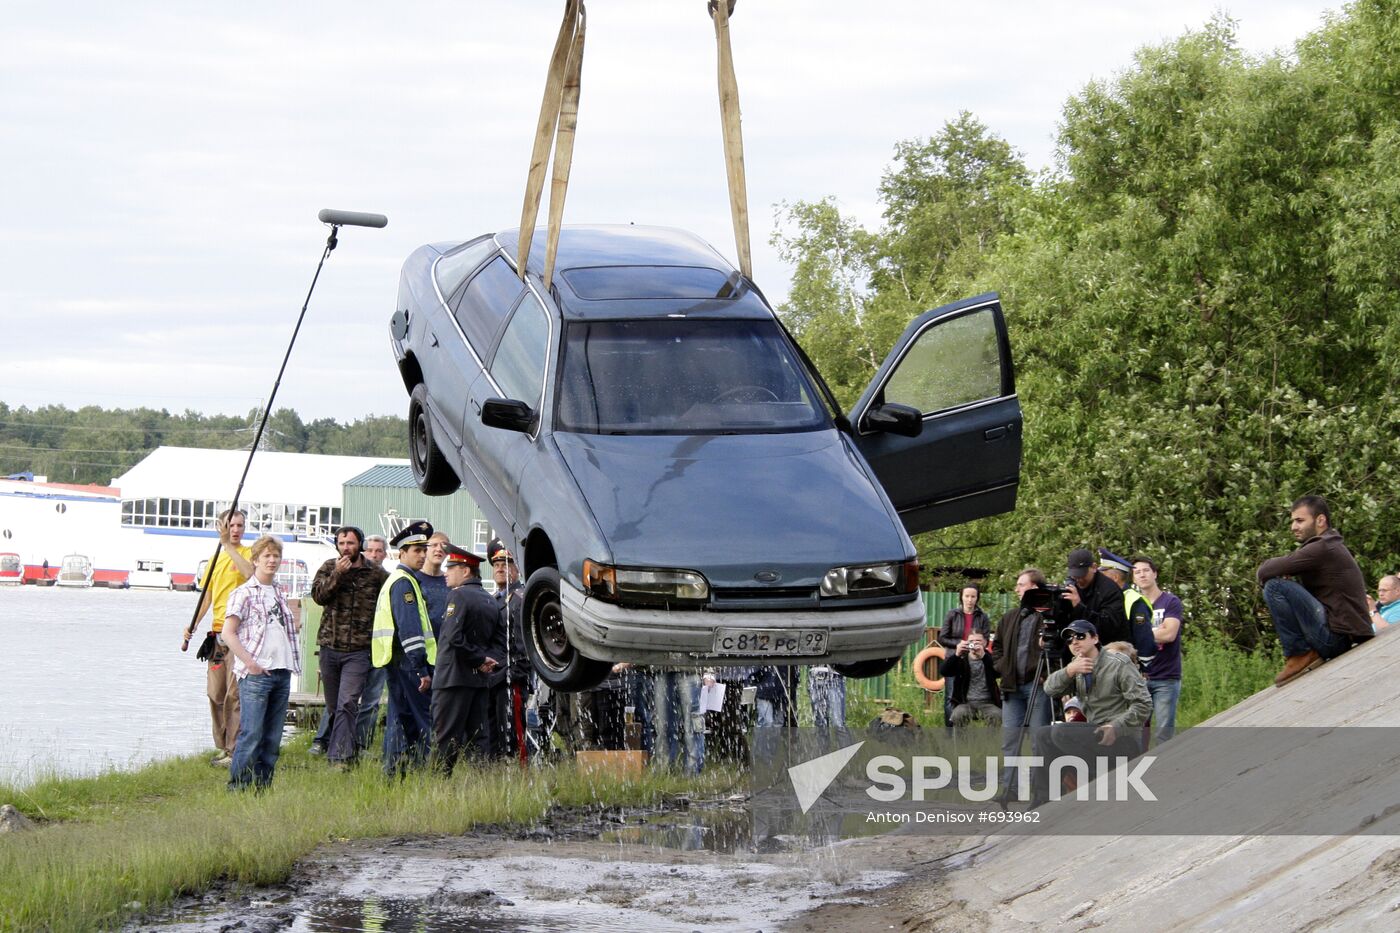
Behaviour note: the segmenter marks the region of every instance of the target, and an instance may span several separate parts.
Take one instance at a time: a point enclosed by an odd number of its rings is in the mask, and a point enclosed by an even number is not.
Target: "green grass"
[[[270,794],[230,793],[224,787],[228,772],[208,766],[206,756],[168,760],[134,772],[114,772],[91,778],[45,780],[25,788],[0,787],[0,801],[9,801],[42,824],[32,832],[0,836],[0,929],[71,931],[111,928],[135,913],[165,906],[181,894],[198,892],[221,880],[250,885],[277,883],[288,878],[295,863],[322,843],[346,839],[406,835],[456,835],[482,825],[533,823],[555,806],[617,805],[646,806],[675,794],[707,795],[729,791],[738,777],[722,770],[693,779],[657,770],[627,781],[582,774],[570,764],[522,771],[513,766],[459,767],[451,779],[421,772],[391,783],[372,765],[347,773],[330,772],[322,760],[308,756],[304,737],[285,749]]]

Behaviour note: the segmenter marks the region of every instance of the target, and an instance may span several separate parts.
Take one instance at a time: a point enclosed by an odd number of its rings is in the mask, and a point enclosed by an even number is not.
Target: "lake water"
[[[198,643],[208,625],[207,618],[187,654],[180,651],[180,632],[189,620],[199,594],[191,593],[21,586],[0,588],[0,782],[26,784],[48,774],[89,774],[112,768],[131,768],[159,758],[213,750],[205,685],[205,665],[194,658]]]

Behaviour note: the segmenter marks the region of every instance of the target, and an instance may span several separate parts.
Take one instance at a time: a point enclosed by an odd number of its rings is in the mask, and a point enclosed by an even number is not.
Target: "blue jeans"
[[[240,709],[240,727],[230,768],[229,789],[242,789],[252,786],[259,790],[267,788],[271,783],[280,748],[290,693],[291,672],[286,669],[278,669],[259,675],[248,675],[238,682]]]
[[[1313,649],[1324,659],[1331,659],[1352,648],[1351,637],[1333,632],[1328,626],[1325,607],[1300,584],[1294,581],[1275,578],[1266,582],[1263,589],[1263,597],[1271,615],[1285,655],[1289,657],[1305,654]]]
[[[1147,686],[1152,699],[1153,709],[1152,719],[1154,744],[1160,744],[1169,740],[1174,736],[1177,710],[1181,687],[1181,679],[1148,679]]]
[[[1004,692],[1002,696],[1002,754],[1004,759],[1021,753],[1020,740],[1021,726],[1026,722],[1032,684],[1023,684],[1013,691]],[[1043,689],[1037,689],[1035,707],[1029,711],[1030,728],[1049,726],[1051,719],[1050,702]],[[1015,770],[1004,767],[1001,778],[1003,788],[1010,788],[1013,796],[1019,789],[1012,786],[1016,776]]]
[[[837,745],[843,747],[850,743],[846,720],[846,687],[844,675],[833,672],[809,672],[807,685],[814,719],[814,726],[825,736],[828,730],[834,729]]]
[[[423,765],[428,757],[433,729],[430,705],[430,695],[419,690],[419,678],[399,658],[393,658],[387,666],[389,691],[386,725],[383,747],[383,765],[386,775],[391,777]]]
[[[649,753],[653,752],[655,741],[654,713],[656,694],[654,673],[633,668],[626,671],[626,680],[628,692],[628,705],[634,706],[634,721],[639,725],[641,749]]]
[[[380,705],[386,688],[388,673],[388,667],[378,668],[371,666],[368,673],[361,699],[356,726],[356,746],[359,753],[367,750],[371,744],[378,722]]]
[[[694,673],[673,671],[660,671],[656,677],[656,699],[655,760],[666,765],[676,765],[684,752],[686,773],[699,774],[703,766],[705,749],[704,719],[700,706],[700,676]]]

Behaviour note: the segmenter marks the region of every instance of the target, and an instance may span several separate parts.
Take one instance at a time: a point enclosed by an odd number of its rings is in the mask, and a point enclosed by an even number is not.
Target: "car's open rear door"
[[[873,468],[911,535],[1014,509],[1021,462],[1022,416],[1017,398],[1006,326],[997,295],[987,294],[923,313],[907,328],[850,414],[855,443]]]

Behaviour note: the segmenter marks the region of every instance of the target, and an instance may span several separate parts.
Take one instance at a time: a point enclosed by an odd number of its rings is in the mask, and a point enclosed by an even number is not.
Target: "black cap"
[[[463,565],[470,567],[474,571],[479,567],[483,560],[480,556],[474,554],[456,545],[447,544],[447,554],[444,560],[444,566]]]
[[[1095,564],[1093,555],[1088,548],[1079,548],[1069,553],[1067,561],[1067,570],[1070,576],[1077,579],[1085,575],[1088,569]]]
[[[1066,630],[1090,635],[1098,636],[1097,628],[1091,622],[1082,619],[1078,619],[1071,622],[1066,628]]]
[[[434,527],[427,520],[417,520],[409,523],[390,539],[390,545],[396,548],[401,548],[413,545],[426,544],[428,540],[434,533]]]

